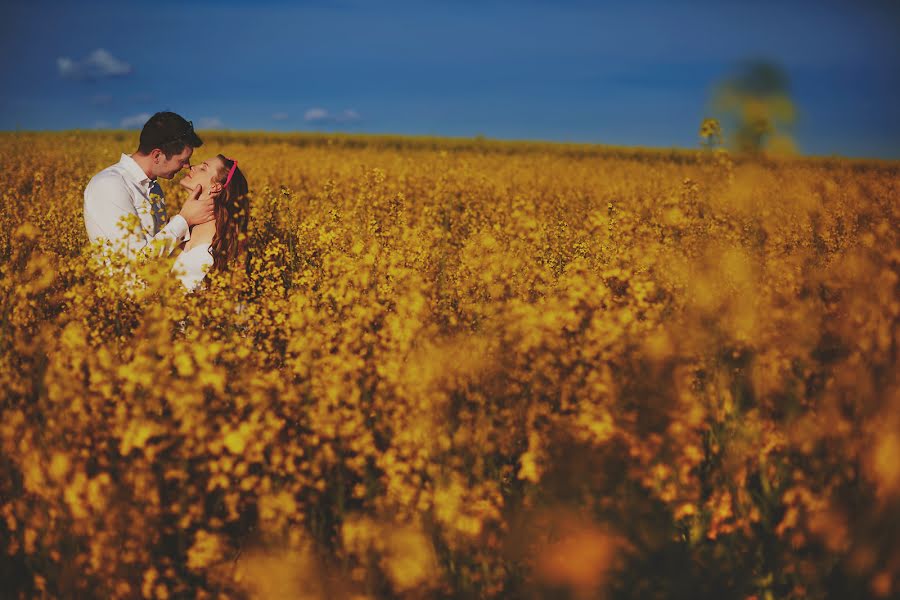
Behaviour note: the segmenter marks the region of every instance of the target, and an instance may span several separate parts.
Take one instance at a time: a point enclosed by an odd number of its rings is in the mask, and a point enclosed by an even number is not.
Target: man
[[[117,250],[132,258],[141,252],[153,256],[167,256],[182,242],[190,239],[190,227],[213,220],[213,199],[200,200],[201,189],[198,185],[179,213],[166,224],[166,209],[162,190],[157,181],[159,177],[171,179],[182,169],[189,166],[193,149],[202,145],[202,141],[193,130],[192,123],[172,112],[158,112],[149,119],[141,131],[139,147],[135,153],[128,155],[123,153],[119,162],[97,173],[89,182],[84,193],[84,218],[88,236],[91,242],[106,239]]]

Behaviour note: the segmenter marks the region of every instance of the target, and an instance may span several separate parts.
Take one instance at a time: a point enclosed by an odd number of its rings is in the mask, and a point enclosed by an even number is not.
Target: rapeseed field
[[[900,595],[900,243],[900,163],[880,161],[732,156],[722,150],[656,151],[555,144],[339,135],[209,134],[194,161],[220,153],[239,160],[253,196],[246,266],[210,276],[208,287],[187,295],[169,271],[176,255],[123,270],[96,260],[82,224],[83,189],[92,175],[138,146],[135,132],[0,133],[0,587],[11,598],[837,598]],[[168,215],[176,214],[188,192],[166,180]]]

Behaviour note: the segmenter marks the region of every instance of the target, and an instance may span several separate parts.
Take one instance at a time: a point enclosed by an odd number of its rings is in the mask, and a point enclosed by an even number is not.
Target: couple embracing
[[[236,161],[218,154],[199,162],[191,160],[195,149],[203,144],[190,122],[173,112],[157,112],[143,126],[137,151],[131,154],[122,154],[119,162],[102,170],[91,179],[84,192],[84,222],[90,242],[109,245],[130,259],[142,254],[151,257],[169,257],[177,247],[181,249],[172,268],[173,276],[177,276],[188,291],[197,290],[210,270],[226,270],[241,258],[244,251],[249,214],[248,184]],[[180,213],[167,222],[164,195],[157,178],[170,179],[185,168],[188,172],[179,183],[192,191]],[[135,222],[135,227],[128,227],[128,220]]]

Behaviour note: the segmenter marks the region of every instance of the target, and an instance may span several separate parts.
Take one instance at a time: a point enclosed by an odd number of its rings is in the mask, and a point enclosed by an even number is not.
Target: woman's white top
[[[188,250],[181,252],[177,257],[172,268],[172,270],[179,278],[184,286],[188,291],[192,291],[196,290],[213,264],[213,258],[209,251],[210,247],[209,243],[195,245]]]

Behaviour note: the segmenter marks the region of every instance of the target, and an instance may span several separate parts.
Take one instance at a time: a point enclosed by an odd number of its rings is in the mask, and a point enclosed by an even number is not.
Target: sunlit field
[[[712,149],[675,152],[481,140],[262,134],[207,134],[193,162],[221,153],[237,159],[250,184],[252,213],[247,261],[192,295],[169,273],[174,257],[134,267],[140,282],[92,257],[82,219],[83,189],[92,175],[137,148],[137,133],[0,134],[0,588],[11,598],[757,598],[896,597],[900,592],[900,244],[900,163],[834,159],[743,157]],[[188,191],[164,180],[169,216],[176,215]]]

